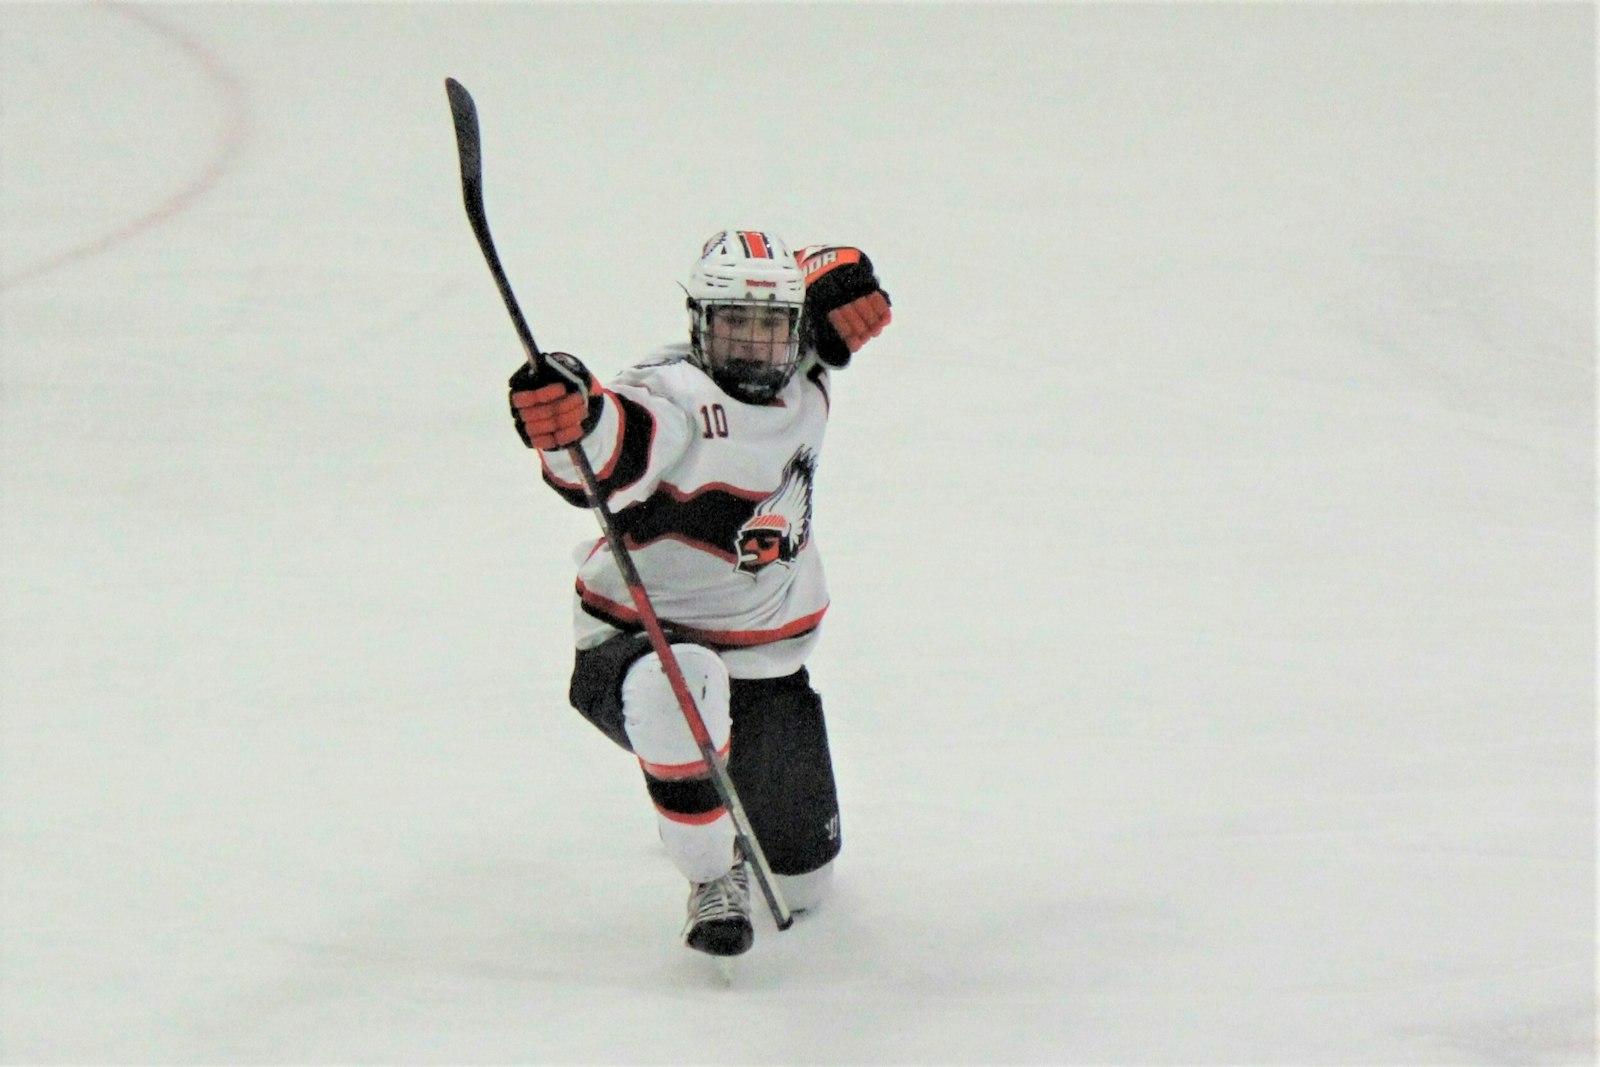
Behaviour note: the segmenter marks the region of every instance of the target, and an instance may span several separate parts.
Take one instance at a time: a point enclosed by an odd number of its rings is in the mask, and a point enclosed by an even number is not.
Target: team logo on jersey
[[[774,563],[788,564],[803,549],[809,540],[812,510],[812,495],[816,462],[815,454],[809,449],[801,446],[786,465],[780,487],[757,505],[751,518],[739,528],[736,539],[737,569],[756,574]]]

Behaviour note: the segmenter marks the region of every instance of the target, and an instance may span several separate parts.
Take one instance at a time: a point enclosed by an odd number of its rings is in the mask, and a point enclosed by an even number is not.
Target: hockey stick
[[[724,764],[717,752],[680,667],[600,488],[591,463],[578,442],[565,450],[578,471],[588,505],[595,514],[651,644],[668,679],[690,731],[710,771],[712,783],[732,819],[739,847],[754,869],[759,884],[778,929],[787,930],[794,922]],[[452,78],[445,81],[455,128],[466,212],[473,231],[531,365],[537,369],[545,362],[512,290],[490,233],[482,196],[481,144],[475,103],[466,88]]]

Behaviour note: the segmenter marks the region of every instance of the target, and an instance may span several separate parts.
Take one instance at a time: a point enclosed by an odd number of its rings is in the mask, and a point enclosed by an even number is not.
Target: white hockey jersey
[[[601,419],[582,443],[656,613],[667,633],[716,648],[734,678],[774,678],[797,671],[813,648],[828,601],[823,569],[812,532],[813,483],[829,410],[829,371],[811,355],[770,405],[751,405],[731,398],[688,359],[688,345],[668,346],[619,376],[607,387]],[[618,632],[641,630],[637,612],[607,543],[601,538],[585,543],[575,591],[574,625],[577,648],[591,648]],[[546,481],[572,504],[588,506],[576,469],[565,451],[539,453]]]

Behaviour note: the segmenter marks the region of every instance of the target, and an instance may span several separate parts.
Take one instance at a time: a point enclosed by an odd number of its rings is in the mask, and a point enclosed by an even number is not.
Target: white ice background
[[[1594,5],[6,5],[0,8],[0,724],[0,1059],[21,1063],[1560,1063],[1593,1061],[1595,1008]],[[764,924],[729,986],[677,941],[685,891],[661,851],[636,767],[568,709],[570,548],[596,527],[542,487],[505,414],[504,381],[521,354],[461,210],[445,76],[474,91],[483,121],[488,213],[537,338],[609,375],[685,327],[677,283],[706,235],[727,224],[866,247],[895,299],[896,324],[840,376],[816,502],[834,602],[812,670],[830,713],[847,840],[834,900],[783,935]]]

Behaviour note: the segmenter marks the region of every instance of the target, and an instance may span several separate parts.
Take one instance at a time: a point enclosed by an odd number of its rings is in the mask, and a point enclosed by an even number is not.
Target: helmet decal
[[[774,259],[767,237],[764,233],[753,231],[740,231],[737,235],[747,257],[758,259]]]

